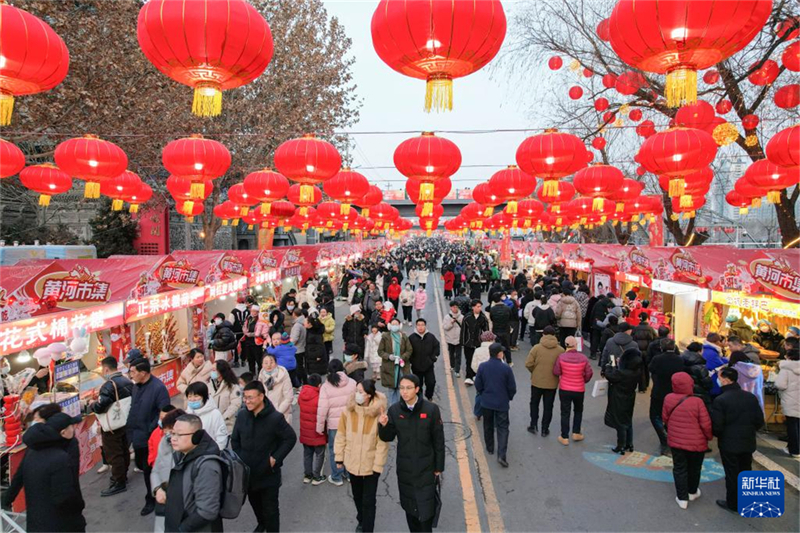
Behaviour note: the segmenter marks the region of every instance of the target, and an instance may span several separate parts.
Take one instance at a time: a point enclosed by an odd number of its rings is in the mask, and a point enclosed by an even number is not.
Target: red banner
[[[179,393],[179,391],[176,386],[179,377],[182,370],[182,366],[180,358],[176,358],[159,366],[152,367],[152,376],[157,377],[166,387],[171,398]]]

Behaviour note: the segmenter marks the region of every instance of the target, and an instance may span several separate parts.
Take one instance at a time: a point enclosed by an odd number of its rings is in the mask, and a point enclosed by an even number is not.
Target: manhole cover
[[[443,421],[444,426],[445,440],[454,442],[466,440],[471,437],[471,430],[464,424],[447,421]]]

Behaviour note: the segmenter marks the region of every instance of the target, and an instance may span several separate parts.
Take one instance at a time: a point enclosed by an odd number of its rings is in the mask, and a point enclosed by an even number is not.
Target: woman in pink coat
[[[317,433],[324,433],[327,428],[328,438],[328,449],[331,474],[328,478],[329,482],[337,486],[342,486],[345,470],[336,466],[334,451],[334,443],[338,427],[339,420],[346,408],[349,399],[356,389],[356,382],[345,374],[342,361],[338,359],[331,359],[328,365],[327,381],[321,386],[319,397],[316,429]]]
[[[414,306],[416,310],[417,314],[417,319],[422,318],[422,312],[426,305],[427,299],[427,294],[425,288],[419,287],[415,294]]]

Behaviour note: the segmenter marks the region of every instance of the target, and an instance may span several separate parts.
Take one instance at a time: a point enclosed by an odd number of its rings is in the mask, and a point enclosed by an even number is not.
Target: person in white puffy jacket
[[[238,379],[227,361],[218,359],[215,363],[215,368],[211,373],[210,378],[211,392],[212,398],[215,402],[225,421],[229,434],[232,434],[234,423],[237,415],[242,405],[243,397],[241,388],[238,382]]]
[[[283,367],[278,365],[274,355],[268,353],[263,356],[262,367],[257,379],[262,382],[267,392],[267,397],[273,405],[277,411],[283,414],[288,424],[292,424],[292,401],[294,397],[291,379],[287,370]]]
[[[478,367],[484,362],[488,361],[490,357],[489,347],[495,342],[496,336],[490,331],[485,331],[480,335],[481,346],[474,351],[471,366],[474,372],[477,373]]]
[[[217,406],[213,398],[210,398],[208,386],[204,383],[200,382],[196,382],[189,385],[186,390],[187,404],[186,413],[197,415],[201,419],[203,428],[217,444],[221,450],[228,446],[229,434],[225,421]]]
[[[781,407],[784,415],[788,436],[788,446],[786,450],[788,454],[796,458],[800,457],[800,349],[787,350],[787,360],[779,362],[779,371],[775,381],[775,386],[780,392]]]

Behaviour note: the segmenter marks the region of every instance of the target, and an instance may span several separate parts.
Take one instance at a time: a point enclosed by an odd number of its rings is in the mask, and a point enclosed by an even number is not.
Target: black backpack
[[[245,320],[245,313],[247,312],[236,308],[232,310],[232,314],[234,321],[232,325],[232,329],[234,333],[239,334],[243,333],[243,327]]]
[[[246,500],[249,484],[250,469],[233,450],[227,448],[220,451],[219,455],[209,455],[199,458],[195,463],[192,474],[196,476],[198,468],[202,462],[210,460],[219,462],[222,468],[222,491],[219,514],[222,519],[237,519]]]
[[[228,327],[219,327],[215,332],[212,346],[215,351],[222,352],[234,349],[237,343],[237,338],[233,331]]]

